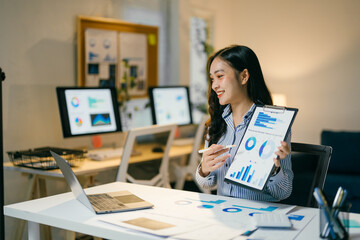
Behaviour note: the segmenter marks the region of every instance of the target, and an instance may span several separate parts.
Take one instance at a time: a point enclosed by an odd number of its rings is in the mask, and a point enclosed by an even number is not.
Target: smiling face
[[[243,100],[248,99],[246,84],[249,77],[247,69],[239,73],[226,62],[222,58],[216,57],[211,64],[210,69],[210,78],[212,82],[212,88],[216,93],[218,98],[221,105],[231,104],[232,106],[240,104]]]

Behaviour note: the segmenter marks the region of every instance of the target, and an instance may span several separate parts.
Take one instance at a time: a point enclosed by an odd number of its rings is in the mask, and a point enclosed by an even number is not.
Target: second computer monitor
[[[189,90],[187,86],[162,86],[160,87],[149,87],[149,92],[150,102],[152,114],[153,124],[158,124],[158,125],[175,123],[179,125],[187,125],[193,123],[192,118],[191,106],[190,101]]]
[[[119,111],[117,99],[117,94],[115,88],[78,87],[56,87],[63,134],[64,137],[72,137],[86,135],[94,135],[106,133],[120,132],[122,129],[121,127]]]

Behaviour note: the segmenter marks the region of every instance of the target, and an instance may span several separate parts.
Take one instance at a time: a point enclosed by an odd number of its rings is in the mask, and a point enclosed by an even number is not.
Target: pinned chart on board
[[[266,106],[256,106],[255,109],[233,161],[225,177],[225,181],[241,185],[248,188],[261,191],[263,190],[270,176],[274,166],[273,160],[276,156],[275,153],[283,140],[285,140],[288,134],[298,111],[296,108],[289,108],[274,106]]]

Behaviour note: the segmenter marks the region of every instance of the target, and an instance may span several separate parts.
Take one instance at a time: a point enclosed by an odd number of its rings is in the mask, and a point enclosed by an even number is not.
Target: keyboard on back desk
[[[99,161],[111,159],[117,158],[121,158],[123,152],[123,148],[110,148],[108,149],[91,150],[88,152],[88,156],[90,159]]]

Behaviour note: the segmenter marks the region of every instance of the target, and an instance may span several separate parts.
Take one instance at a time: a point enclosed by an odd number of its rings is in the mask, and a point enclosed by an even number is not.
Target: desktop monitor
[[[102,88],[90,87],[57,87],[56,90],[63,134],[64,138],[86,135],[92,135],[117,132],[122,131],[120,119],[119,110],[117,99],[117,93],[115,88],[106,87]]]
[[[149,87],[149,95],[152,114],[153,124],[157,124],[159,125],[166,124],[170,124],[187,125],[193,123],[192,116],[190,100],[189,92],[189,88],[186,86],[163,86],[159,87]]]
[[[129,100],[121,107],[120,108],[121,123],[122,127],[122,131],[128,131],[132,129],[143,127],[145,127],[153,125],[150,107],[149,98],[135,98]]]

